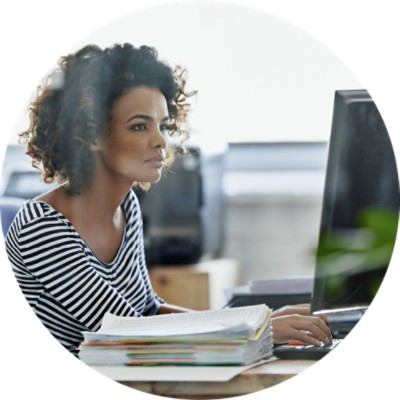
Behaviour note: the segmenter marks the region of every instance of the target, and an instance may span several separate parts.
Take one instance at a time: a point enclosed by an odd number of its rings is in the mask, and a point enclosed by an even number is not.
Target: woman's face
[[[136,182],[156,182],[160,179],[165,157],[167,143],[166,136],[169,125],[169,116],[166,99],[158,89],[146,87],[136,87],[129,91],[114,102],[109,125],[108,136],[98,140],[95,150],[100,154],[100,161],[98,165],[100,172],[107,175],[114,181],[119,180],[128,181],[130,185]]]

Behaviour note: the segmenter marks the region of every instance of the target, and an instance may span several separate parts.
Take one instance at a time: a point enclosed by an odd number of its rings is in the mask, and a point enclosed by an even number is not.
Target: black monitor
[[[331,314],[337,311],[361,309],[366,308],[372,301],[384,277],[389,264],[396,238],[400,201],[399,179],[393,150],[388,133],[377,107],[366,90],[341,90],[335,92],[332,127],[328,150],[328,157],[318,247],[316,253],[316,268],[311,308],[314,314],[322,313]]]

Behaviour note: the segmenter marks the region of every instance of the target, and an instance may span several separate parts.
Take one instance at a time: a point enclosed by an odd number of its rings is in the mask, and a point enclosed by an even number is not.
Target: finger
[[[311,317],[314,324],[320,329],[321,329],[328,338],[330,340],[332,339],[332,335],[330,329],[325,320],[319,317]]]
[[[326,324],[329,324],[329,320],[328,316],[322,314],[317,316],[322,319]]]
[[[322,342],[316,338],[308,334],[307,332],[303,331],[295,330],[292,334],[292,339],[290,340],[297,340],[304,343],[311,344],[315,346],[321,346],[321,344]]]
[[[333,337],[332,338],[332,333],[327,321],[323,318],[317,317],[322,322],[321,327],[321,329],[325,332],[328,337],[330,342],[331,342]]]
[[[329,329],[322,319],[318,317],[310,317],[300,316],[295,319],[292,326],[300,331],[308,332],[308,335],[313,337],[318,340],[326,344],[330,343],[332,339],[331,333]]]
[[[329,327],[324,319],[320,317],[311,317],[313,318],[313,322],[327,335],[330,340],[332,339],[332,335]]]
[[[308,303],[299,303],[301,304],[297,304],[297,306],[306,308],[310,310],[311,309],[311,305]]]
[[[306,304],[297,304],[299,305],[287,306],[286,308],[287,314],[292,314],[306,315],[310,315],[310,309],[311,311],[310,305]]]
[[[297,313],[303,315],[310,315],[311,309],[310,305],[306,304],[301,304],[296,306],[297,309]]]

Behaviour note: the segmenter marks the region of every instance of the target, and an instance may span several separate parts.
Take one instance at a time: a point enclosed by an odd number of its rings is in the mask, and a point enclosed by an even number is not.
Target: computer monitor
[[[319,240],[316,253],[316,267],[311,306],[312,314],[331,313],[336,311],[360,309],[366,308],[372,301],[384,277],[389,264],[396,238],[400,201],[399,181],[395,158],[389,136],[377,107],[366,90],[340,90],[335,92],[333,115],[323,198]]]

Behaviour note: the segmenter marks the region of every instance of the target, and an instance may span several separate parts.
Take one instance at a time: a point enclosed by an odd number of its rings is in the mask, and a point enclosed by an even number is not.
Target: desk
[[[190,399],[219,399],[253,393],[280,383],[300,373],[316,362],[309,360],[281,360],[273,359],[266,363],[247,370],[236,376],[228,382],[159,382],[155,381],[148,382],[130,381],[128,377],[130,373],[134,374],[134,367],[115,367],[109,367],[95,368],[101,373],[129,387],[145,392],[160,396],[165,396],[173,398]]]
[[[193,265],[175,266],[153,266],[149,271],[150,278],[154,291],[168,303],[196,310],[219,309],[225,305],[226,301],[224,294],[224,289],[232,288],[238,285],[240,264],[235,260],[231,259],[214,259],[207,261],[203,261]]]

